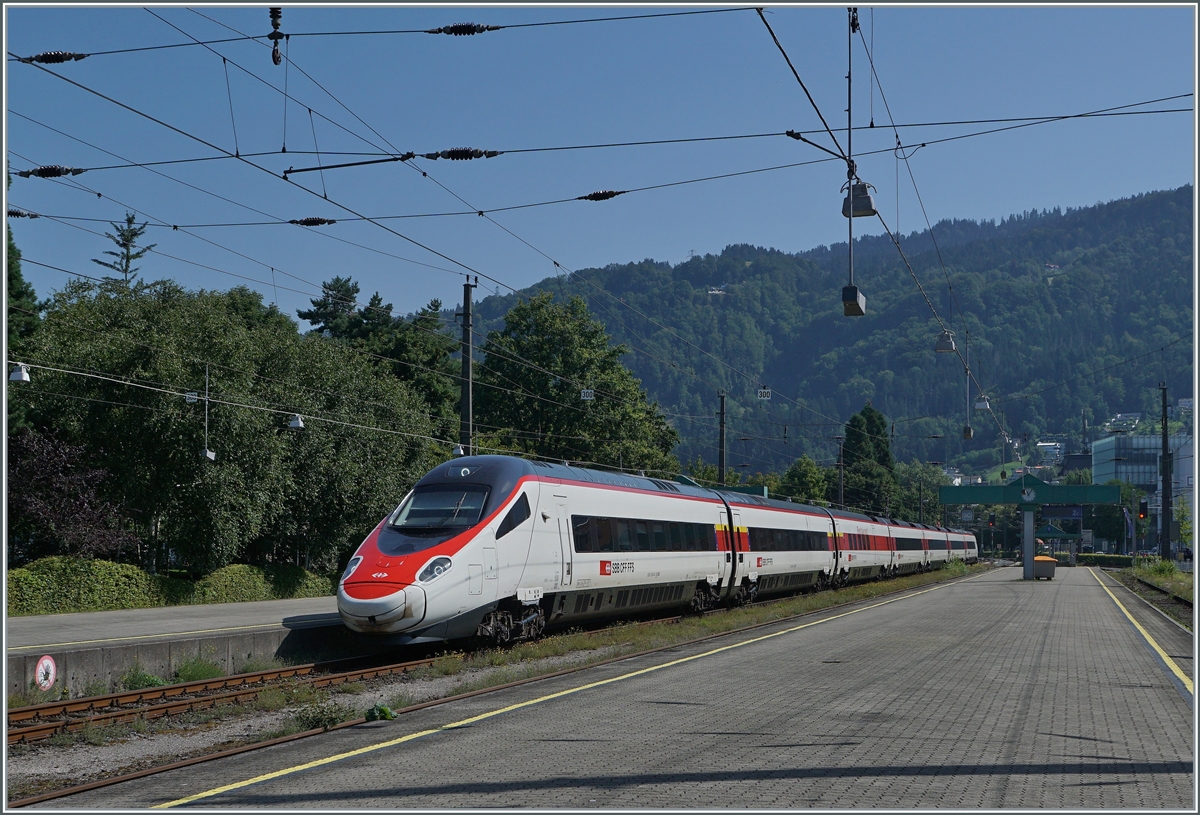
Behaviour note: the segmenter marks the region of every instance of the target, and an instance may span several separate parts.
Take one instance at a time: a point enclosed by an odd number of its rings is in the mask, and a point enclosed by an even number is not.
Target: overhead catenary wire
[[[909,123],[890,123],[889,128],[898,129],[1020,122],[1034,125],[1045,124],[1071,119],[1119,117],[1194,112],[1194,108],[1172,108],[1142,111],[1121,110],[1122,108],[1137,107],[1194,96],[1186,93],[1095,111],[1071,114]],[[507,155],[714,142],[786,137],[787,131],[762,133],[653,139],[646,140],[521,148],[508,148],[498,151]],[[80,168],[85,172],[227,160],[234,156],[218,155],[110,165]],[[385,151],[377,149],[373,152],[322,150],[321,154],[327,156],[354,156],[373,157],[363,165],[401,161],[402,150]],[[243,153],[246,158],[287,155],[315,155],[317,151],[285,149]],[[883,149],[864,152],[858,155],[874,155],[896,151],[896,146]],[[989,134],[996,131],[989,130],[962,135],[966,137]],[[921,145],[916,142],[899,146],[906,151]],[[855,125],[854,132],[881,129]],[[791,131],[808,135],[824,131]],[[426,150],[414,151],[415,156],[430,152]],[[845,132],[846,128],[833,128],[835,133]],[[325,165],[323,169],[333,169],[332,165]],[[341,166],[359,166],[352,163]]]
[[[842,148],[836,137],[820,111],[816,103],[792,62],[766,18],[761,8],[755,9],[763,23],[766,27],[778,49],[783,56],[787,64],[809,101],[828,134],[833,141],[841,158],[846,159],[846,153]]]
[[[489,30],[516,29],[578,24],[596,23],[723,13],[754,10],[750,7],[740,8],[710,9],[695,11],[655,13],[650,14],[526,23],[516,23],[493,27],[489,26]],[[268,35],[243,35],[238,37],[111,50],[90,52],[85,56],[92,57],[125,54],[169,49],[249,41],[259,41],[267,39]],[[381,30],[310,32],[294,32],[286,36],[307,37],[323,37],[443,33],[441,29],[393,29]],[[23,61],[27,59],[10,54],[9,61]],[[225,24],[201,14],[213,22],[236,31]]]

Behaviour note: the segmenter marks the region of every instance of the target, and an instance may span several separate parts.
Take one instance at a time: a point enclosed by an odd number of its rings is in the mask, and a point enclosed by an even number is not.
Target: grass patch
[[[1192,573],[1179,571],[1174,561],[1144,558],[1139,558],[1136,567],[1131,570],[1132,574],[1143,580],[1180,597],[1190,600],[1194,600],[1194,577]]]
[[[366,684],[363,682],[345,682],[331,687],[330,691],[335,694],[357,694],[366,690]]]
[[[160,687],[169,683],[165,680],[144,670],[139,661],[135,660],[129,670],[120,678],[119,683],[122,690],[129,691],[153,687]]]
[[[343,722],[358,718],[359,714],[351,707],[327,700],[321,702],[304,706],[293,715],[293,719],[300,732],[315,729],[328,729]]]
[[[251,673],[278,669],[289,667],[289,662],[273,656],[257,656],[249,659],[240,667],[236,673]]]
[[[8,695],[6,704],[8,710],[56,701],[61,698],[61,691],[54,689],[43,691],[32,684],[28,689]]]
[[[215,662],[198,657],[181,662],[176,671],[176,682],[191,682],[219,678],[225,675],[224,669]]]

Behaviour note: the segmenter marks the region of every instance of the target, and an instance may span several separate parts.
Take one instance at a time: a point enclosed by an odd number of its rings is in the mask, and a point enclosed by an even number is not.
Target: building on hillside
[[[1042,466],[1056,466],[1062,463],[1064,452],[1064,445],[1060,442],[1046,441],[1037,443],[1036,448],[1038,455],[1039,464]]]
[[[1105,429],[1110,433],[1122,433],[1131,432],[1135,430],[1141,419],[1141,413],[1117,413],[1106,422]]]
[[[1115,478],[1130,483],[1146,493],[1157,495],[1161,478],[1161,461],[1162,435],[1140,435],[1116,434],[1094,441],[1092,445],[1092,479],[1094,484],[1104,484]],[[1175,490],[1190,488],[1193,468],[1192,440],[1190,436],[1173,435],[1168,437],[1168,446],[1174,453]]]

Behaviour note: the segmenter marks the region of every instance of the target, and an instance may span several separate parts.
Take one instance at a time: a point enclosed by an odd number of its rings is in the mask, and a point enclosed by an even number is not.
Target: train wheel
[[[513,620],[508,611],[497,610],[486,615],[477,628],[477,636],[485,639],[497,646],[507,645],[512,639]]]

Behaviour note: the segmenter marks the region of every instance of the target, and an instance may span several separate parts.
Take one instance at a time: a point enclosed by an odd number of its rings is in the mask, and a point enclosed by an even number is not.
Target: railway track
[[[22,707],[7,711],[7,744],[41,740],[63,732],[78,731],[90,725],[104,725],[156,718],[253,700],[266,689],[286,680],[297,680],[312,687],[319,688],[395,675],[433,664],[438,657],[344,671],[332,670],[352,660],[363,661],[358,657],[348,660],[307,664],[137,690]]]
[[[1189,608],[1193,608],[1193,600],[1183,597],[1135,575],[1133,578],[1139,584],[1169,598],[1175,602],[1184,605]]]
[[[46,738],[54,733],[80,729],[89,721],[110,723],[130,721],[148,713],[159,716],[211,707],[241,698],[252,698],[271,685],[250,686],[256,683],[295,679],[323,687],[399,674],[429,665],[452,654],[443,654],[431,658],[341,672],[321,673],[321,668],[349,661],[340,659],[335,663],[317,663],[201,681],[15,709],[10,712],[9,744]],[[17,808],[192,765],[363,723],[366,718],[358,718],[328,727],[310,730],[190,758],[7,802],[9,808]],[[748,631],[836,608],[842,603],[831,606],[706,635],[695,639],[649,649],[452,696],[426,701],[393,712],[398,715],[544,679],[573,673],[609,663]],[[14,740],[11,714],[21,715],[21,721],[38,720],[27,713],[36,709],[45,709],[45,716],[65,716],[91,710],[93,717],[45,723],[57,727],[44,736]],[[121,711],[86,707],[107,700],[133,698],[155,703]],[[677,622],[686,617],[675,616],[637,621],[633,625],[644,626]],[[753,603],[757,608],[794,599],[789,596]],[[205,685],[214,686],[211,695],[176,699],[171,697],[203,693]],[[876,597],[912,590],[910,585],[882,593]],[[728,613],[731,609],[715,609],[700,616]],[[243,687],[224,692],[234,682],[241,682]],[[19,729],[33,735],[32,724]],[[599,633],[602,629],[582,633]],[[192,707],[176,707],[187,703]]]

